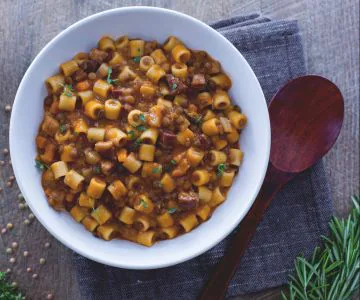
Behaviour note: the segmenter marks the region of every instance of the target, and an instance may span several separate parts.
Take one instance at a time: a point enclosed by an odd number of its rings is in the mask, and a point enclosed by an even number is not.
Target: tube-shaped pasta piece
[[[84,111],[87,116],[94,120],[96,120],[98,119],[100,114],[104,109],[104,105],[98,101],[96,100],[91,100],[85,104],[85,107]]]
[[[70,144],[66,145],[64,145],[60,155],[60,159],[65,162],[71,162],[75,160],[77,155],[77,151],[74,145]]]
[[[227,140],[221,139],[220,140],[219,136],[213,136],[211,139],[213,144],[214,144],[216,150],[220,150],[226,147],[228,144]]]
[[[231,104],[230,99],[227,92],[226,92],[222,90],[217,90],[213,96],[213,107],[214,109],[223,110],[230,106]]]
[[[171,52],[174,47],[179,44],[182,44],[182,42],[175,37],[174,36],[170,36],[165,42],[163,46],[163,49],[167,52]]]
[[[160,227],[166,228],[170,227],[174,225],[174,220],[172,216],[167,212],[164,213],[156,217],[158,223]]]
[[[107,98],[109,93],[111,89],[111,84],[101,79],[98,79],[94,84],[93,89],[94,93],[95,93],[101,97],[106,98]]]
[[[178,226],[173,226],[171,227],[165,228],[161,228],[159,231],[159,238],[164,239],[170,239],[174,238],[177,234],[179,230]]]
[[[89,196],[84,192],[82,192],[79,197],[78,201],[80,206],[83,207],[90,208],[94,208],[95,206],[95,199]]]
[[[230,113],[229,111],[228,118],[229,118],[231,123],[238,129],[243,129],[247,123],[247,117],[243,114],[237,111],[231,111]]]
[[[130,111],[127,118],[128,122],[131,126],[135,127],[139,126],[144,123],[145,119],[145,117],[144,113],[139,110],[135,109]]]
[[[117,224],[107,224],[105,225],[101,225],[97,227],[97,232],[99,233],[100,237],[107,241],[108,241],[114,238],[115,236],[119,231],[119,225]]]
[[[142,232],[138,232],[136,240],[136,242],[143,245],[148,247],[152,246],[155,242],[156,238],[156,232],[152,230],[148,230],[150,231]]]
[[[89,215],[90,216],[86,216],[82,221],[82,223],[87,230],[91,232],[95,231],[95,230],[98,226],[99,225],[96,220]]]
[[[134,242],[136,242],[137,237],[137,233],[138,233],[135,228],[125,226],[121,226],[120,229],[121,237],[124,239]]]
[[[66,111],[72,111],[75,109],[76,101],[76,96],[68,96],[64,94],[63,93],[60,97],[59,106],[57,107],[61,110]]]
[[[216,86],[220,87],[220,88],[228,90],[231,87],[232,83],[230,78],[226,75],[222,73],[216,75],[211,77],[210,80],[216,84]]]
[[[85,178],[74,170],[71,170],[67,172],[64,179],[64,183],[74,190],[78,190],[78,189],[84,180]]]
[[[122,49],[126,48],[129,44],[129,40],[127,35],[123,35],[125,36],[122,36],[115,41],[115,47],[118,49]]]
[[[93,143],[96,142],[103,141],[105,136],[105,129],[103,128],[91,127],[93,128],[89,128],[87,132],[87,137],[88,141]]]
[[[96,209],[92,211],[91,216],[101,225],[107,222],[112,217],[112,213],[103,205],[101,205],[96,208]]]
[[[135,221],[136,212],[134,209],[127,206],[124,206],[118,218],[120,221],[126,224],[130,225],[134,223]]]
[[[161,50],[163,49],[157,49],[153,51],[150,55],[154,60],[156,64],[160,65],[165,62],[167,61],[167,59],[163,51]]]
[[[78,82],[75,86],[76,91],[80,92],[87,91],[89,90],[91,86],[89,81],[88,80],[85,80]]]
[[[127,149],[123,148],[121,150],[120,148],[117,152],[117,156],[118,162],[123,163],[125,160],[127,156]]]
[[[132,80],[136,78],[136,73],[132,70],[131,70],[129,66],[125,66],[120,73],[118,77],[119,81],[121,82],[125,82],[129,80]]]
[[[155,146],[153,145],[146,144],[142,144],[139,149],[139,159],[144,161],[148,161],[150,162],[154,160],[155,152]]]
[[[225,201],[225,197],[222,193],[219,187],[216,187],[212,194],[212,198],[208,205],[212,208],[220,204]]]
[[[206,187],[204,186],[199,186],[198,188],[198,192],[199,198],[201,203],[209,203],[207,202],[211,201],[212,195],[212,191]]]
[[[95,96],[92,90],[86,90],[88,91],[84,91],[78,92],[78,96],[79,96],[81,100],[83,105],[84,105],[91,100],[94,100]]]
[[[209,164],[212,166],[215,166],[226,162],[227,158],[226,154],[225,153],[221,151],[211,150],[208,155],[209,160]]]
[[[229,151],[229,163],[232,165],[236,166],[240,166],[242,162],[243,158],[243,153],[240,149],[232,148]]]
[[[240,135],[238,131],[237,131],[235,127],[232,126],[232,131],[226,135],[227,138],[230,143],[235,143],[239,141]]]
[[[115,200],[119,200],[126,195],[128,191],[124,184],[123,185],[122,181],[117,179],[118,180],[113,181],[107,188],[107,189],[113,197]]]
[[[146,130],[141,134],[140,139],[141,139],[143,143],[150,144],[151,144],[155,145],[159,134],[158,129],[154,128],[150,128]]]
[[[155,64],[155,63],[154,59],[150,56],[144,56],[140,59],[139,66],[140,70],[144,71],[144,72],[148,71],[151,66]]]
[[[198,207],[196,211],[196,215],[203,221],[206,221],[209,217],[211,212],[211,208],[207,205],[203,205],[203,206]]]
[[[157,101],[157,105],[160,107],[162,107],[162,109],[167,108],[172,108],[173,106],[172,102],[168,100],[166,100],[162,98],[158,98]]]
[[[205,134],[209,136],[213,136],[219,134],[221,125],[219,120],[217,118],[213,118],[209,120],[204,122],[202,125],[202,130],[204,133]]]
[[[156,88],[149,82],[144,82],[140,87],[140,94],[145,98],[149,98],[153,96],[156,92]]]
[[[149,79],[155,83],[158,83],[159,79],[166,75],[166,73],[164,69],[160,66],[155,64],[151,66],[146,73],[146,75]]]
[[[178,63],[185,63],[189,61],[191,57],[191,53],[184,45],[180,44],[177,44],[171,51],[171,53],[174,60]]]
[[[198,221],[195,215],[196,214],[190,214],[185,217],[181,218],[179,221],[180,225],[182,226],[186,233],[190,231],[195,227],[198,225]]]
[[[151,106],[147,119],[147,124],[151,127],[157,127],[157,128],[161,127],[162,118],[162,114],[163,108],[160,106],[156,105],[152,107]]]
[[[130,40],[129,42],[130,52],[130,56],[133,57],[143,56],[144,52],[144,48],[145,42],[146,41],[138,39],[136,40]]]
[[[99,163],[101,159],[100,155],[95,151],[89,148],[88,148],[84,150],[85,156],[85,161],[89,164],[94,165]]]
[[[204,108],[213,104],[213,98],[209,92],[202,92],[197,95],[197,99],[201,108]]]
[[[127,184],[127,188],[130,190],[137,190],[140,185],[140,181],[139,177],[131,175],[128,178]]]
[[[98,43],[98,48],[101,50],[106,51],[110,51],[110,50],[114,51],[116,48],[115,49],[115,44],[112,38],[108,36],[105,36],[101,38]]]
[[[89,216],[88,210],[79,206],[75,205],[70,211],[71,216],[78,222],[80,223],[88,214]]]
[[[139,194],[135,200],[134,207],[134,209],[138,211],[146,214],[150,214],[153,210],[154,209],[154,205],[152,201],[148,196],[144,194]]]
[[[109,75],[110,68],[109,70],[109,65],[106,63],[102,63],[99,67],[96,72],[96,77],[99,78],[103,78],[107,77],[108,73]]]
[[[70,76],[79,69],[78,62],[77,64],[76,60],[70,60],[72,61],[68,61],[60,65],[60,68],[64,75],[66,76]]]
[[[124,57],[118,52],[114,52],[112,57],[108,62],[108,63],[110,66],[114,66],[122,64],[124,61]]]
[[[41,160],[46,163],[52,163],[54,161],[56,153],[57,147],[52,143],[47,143],[46,147],[45,145],[45,150],[43,154],[40,155]]]
[[[122,147],[127,141],[127,134],[126,134],[122,131],[120,129],[113,127],[115,128],[112,128],[106,129],[105,135],[105,139],[109,141],[112,141],[115,146],[118,147]]]
[[[176,185],[176,184],[173,178],[167,173],[165,173],[160,182],[163,190],[168,193],[172,192],[175,189]]]
[[[210,179],[210,175],[208,171],[203,169],[204,170],[197,170],[192,173],[191,177],[191,181],[195,186],[199,186],[204,185],[208,183]]]
[[[208,109],[208,111],[207,109],[203,118],[203,122],[207,121],[216,117],[215,113],[213,111]]]
[[[151,226],[151,222],[150,218],[146,215],[138,215],[135,219],[134,226],[137,230],[142,231],[147,231]]]
[[[46,85],[49,91],[50,92],[54,94],[59,92],[62,90],[65,83],[65,79],[63,75],[59,74],[58,74],[56,75],[55,75],[46,79]]]
[[[93,177],[90,181],[90,182],[87,188],[87,195],[95,199],[97,199],[101,198],[106,187],[106,182],[101,179],[97,177]]]
[[[159,93],[163,96],[165,96],[170,94],[170,90],[168,85],[166,84],[167,83],[161,82],[158,84],[159,88]]]
[[[197,165],[202,161],[205,154],[204,152],[196,148],[192,147],[190,147],[186,152],[186,156],[189,162],[193,167]]]
[[[171,66],[171,71],[174,76],[184,79],[187,77],[188,71],[187,65],[183,63],[176,63]]]
[[[177,165],[175,169],[173,170],[171,175],[174,177],[179,177],[185,175],[187,171],[188,171],[190,167],[190,163],[188,162],[187,158],[184,158],[180,160],[180,161]]]
[[[134,173],[138,171],[141,167],[142,166],[142,162],[136,159],[136,157],[134,153],[130,153],[127,157],[123,163],[123,166],[132,173]]]
[[[110,120],[115,120],[119,117],[121,109],[121,104],[119,101],[112,99],[108,99],[110,100],[105,101],[105,105],[104,107],[105,113],[105,117]]]
[[[63,144],[69,140],[72,136],[70,130],[68,129],[63,133],[59,131],[55,134],[55,139],[59,144]]]
[[[229,187],[231,186],[235,175],[235,171],[229,171],[227,172],[223,172],[220,178],[220,183],[219,181],[220,186],[225,187]]]
[[[141,176],[145,178],[148,177],[156,178],[160,178],[162,173],[162,165],[158,163],[148,162],[144,162],[143,167],[141,172]]]
[[[190,143],[194,137],[194,133],[188,128],[183,131],[179,132],[177,135],[177,141],[181,144],[183,145],[190,144]]]
[[[60,161],[53,163],[50,167],[54,175],[54,178],[57,179],[66,175],[68,171],[68,168],[66,162]]]
[[[232,127],[231,123],[229,119],[224,117],[220,117],[220,122],[225,133],[229,133],[232,132]]]

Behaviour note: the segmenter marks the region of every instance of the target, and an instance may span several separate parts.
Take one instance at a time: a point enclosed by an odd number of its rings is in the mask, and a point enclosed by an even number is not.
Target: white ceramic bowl
[[[146,7],[129,7],[105,11],[86,18],[67,28],[46,45],[33,61],[23,78],[16,95],[10,122],[10,145],[13,167],[20,189],[34,214],[50,233],[67,246],[76,252],[90,259],[109,265],[131,269],[147,269],[165,267],[185,261],[199,255],[214,246],[228,235],[243,218],[251,206],[262,184],[269,158],[270,142],[270,126],[267,108],[263,93],[259,83],[248,63],[232,44],[220,34],[205,24],[189,16],[170,10]],[[100,37],[106,34],[116,37],[127,34],[131,37],[135,37],[162,42],[170,35],[178,36],[189,48],[205,50],[213,57],[221,62],[222,66],[232,79],[233,86],[230,92],[232,98],[242,109],[250,121],[241,136],[241,147],[245,154],[244,162],[225,202],[216,209],[211,219],[191,232],[171,240],[159,242],[150,248],[126,241],[118,240],[107,242],[94,237],[79,224],[74,221],[68,213],[58,213],[48,205],[40,182],[40,174],[33,165],[36,152],[34,139],[43,116],[43,100],[46,95],[44,80],[56,72],[60,64],[79,52],[88,51],[95,46]]]

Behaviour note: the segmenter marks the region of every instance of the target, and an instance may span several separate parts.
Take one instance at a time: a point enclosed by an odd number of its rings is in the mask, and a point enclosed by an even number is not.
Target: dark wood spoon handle
[[[250,242],[256,230],[256,229],[272,199],[281,188],[297,174],[295,173],[287,173],[280,171],[269,163],[266,175],[261,189],[253,205],[241,223],[228,248],[226,253],[216,267],[210,279],[204,288],[198,300],[213,300],[222,299],[225,297],[228,285],[240,262],[242,257]]]

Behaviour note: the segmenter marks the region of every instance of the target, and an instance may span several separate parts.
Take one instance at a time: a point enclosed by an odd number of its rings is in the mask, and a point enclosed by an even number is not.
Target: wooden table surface
[[[205,22],[209,22],[234,15],[260,12],[272,18],[297,19],[302,30],[308,73],[323,75],[334,81],[340,88],[345,99],[345,122],[338,142],[325,159],[327,173],[331,188],[336,214],[345,215],[350,206],[350,196],[359,192],[359,29],[359,0],[221,0],[181,1],[161,0],[145,1],[131,1],[133,5],[146,5],[164,7],[187,13]],[[7,223],[12,223],[15,227],[0,235],[0,270],[12,269],[10,280],[16,281],[22,290],[27,294],[29,299],[45,299],[48,292],[54,293],[56,299],[81,299],[76,278],[74,267],[71,262],[71,251],[55,240],[36,220],[32,220],[28,226],[23,223],[31,213],[28,208],[20,209],[18,195],[19,191],[15,183],[12,188],[7,187],[8,178],[13,175],[8,155],[3,154],[1,149],[0,160],[6,164],[0,167],[0,203],[0,228],[5,229]],[[35,56],[55,35],[76,21],[94,13],[108,9],[128,5],[130,1],[51,0],[0,0],[0,67],[1,73],[0,96],[0,149],[8,148],[8,127],[10,114],[5,112],[5,106],[12,103],[18,86],[24,73]],[[278,298],[279,288],[256,294],[236,297],[240,299],[271,299]],[[19,245],[13,254],[6,254],[6,250],[15,240]],[[47,263],[40,267],[39,258],[45,258]],[[10,257],[16,257],[16,264],[9,263]],[[25,272],[27,267],[34,268],[32,273]],[[45,248],[46,241],[51,243],[51,248]],[[29,252],[29,257],[23,257],[24,250]],[[38,274],[38,279],[31,279],[34,273]]]

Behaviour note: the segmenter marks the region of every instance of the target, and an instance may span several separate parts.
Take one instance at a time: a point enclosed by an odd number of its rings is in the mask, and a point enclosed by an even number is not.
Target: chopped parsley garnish
[[[193,123],[198,125],[202,123],[202,116],[200,115],[198,115],[192,118],[191,119],[191,120]]]
[[[140,114],[139,117],[142,122],[145,122],[145,115],[144,114]]]
[[[101,170],[100,166],[95,166],[93,169],[94,173],[96,174],[100,174]]]
[[[177,89],[178,85],[175,83],[173,83],[171,87],[172,91],[173,90]]]
[[[111,79],[112,69],[110,66],[108,69],[107,80],[107,82],[110,84],[114,84],[119,80],[117,79]]]
[[[224,164],[219,164],[217,167],[216,175],[219,176],[223,175],[224,171],[225,171],[226,165]]]
[[[35,161],[35,166],[38,170],[43,171],[47,169],[50,169],[48,168],[50,167],[41,161],[37,159]]]
[[[147,129],[146,126],[142,125],[139,126],[138,127],[137,125],[136,130],[142,132],[146,130]]]
[[[174,207],[172,208],[170,208],[167,210],[169,214],[172,214],[176,212],[178,210]]]
[[[177,163],[173,158],[171,161],[170,159],[170,164],[175,165],[177,165]]]
[[[141,59],[141,56],[137,56],[133,58],[133,61],[137,63],[139,63]]]
[[[158,167],[156,167],[152,169],[152,173],[154,174],[158,174],[162,172],[162,167],[160,166]]]
[[[140,199],[140,203],[144,208],[148,208],[148,204],[142,199]]]
[[[60,133],[63,134],[67,131],[67,126],[65,124],[61,124],[59,128]]]
[[[128,133],[128,135],[129,135],[131,140],[135,139],[135,131],[134,130],[130,130]]]
[[[64,84],[63,87],[64,87],[63,89],[63,93],[64,95],[69,97],[73,96],[73,88],[71,84]]]
[[[136,139],[134,143],[131,145],[131,149],[134,150],[138,148],[142,143],[142,141],[139,137],[138,139]]]

